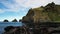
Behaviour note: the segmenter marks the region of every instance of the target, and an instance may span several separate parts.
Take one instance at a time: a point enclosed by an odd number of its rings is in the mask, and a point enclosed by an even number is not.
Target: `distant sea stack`
[[[15,19],[13,20],[11,21],[13,22],[19,22]]]
[[[3,22],[9,22],[6,18]]]
[[[22,22],[21,18],[19,21],[20,22]]]
[[[56,21],[60,21],[60,5],[58,5],[53,2],[46,5],[47,6],[42,6],[37,8],[33,8],[32,10],[32,8],[28,11],[27,15],[22,18],[22,22],[32,22],[36,23],[43,22],[49,22]]]

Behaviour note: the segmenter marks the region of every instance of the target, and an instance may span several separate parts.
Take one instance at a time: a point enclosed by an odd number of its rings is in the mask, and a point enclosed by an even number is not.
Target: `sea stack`
[[[3,22],[9,22],[6,18]]]
[[[19,22],[15,19],[13,20],[11,21],[13,22]]]

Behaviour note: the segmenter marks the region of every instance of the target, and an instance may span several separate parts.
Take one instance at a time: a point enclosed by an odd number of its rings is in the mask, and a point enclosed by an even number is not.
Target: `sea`
[[[0,22],[0,34],[2,34],[4,32],[4,28],[8,26],[22,26],[23,25],[22,22]]]

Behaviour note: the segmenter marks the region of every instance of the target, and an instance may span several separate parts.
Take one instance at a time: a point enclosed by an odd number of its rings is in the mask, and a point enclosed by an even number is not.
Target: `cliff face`
[[[56,5],[56,4],[52,2],[53,3],[50,3],[44,7],[43,6],[38,8],[30,9],[27,14],[27,15],[23,17],[22,21],[25,22],[35,22],[33,23],[37,22],[35,23],[42,22],[47,22],[56,21],[60,21],[60,12],[59,8],[60,10],[60,5]]]

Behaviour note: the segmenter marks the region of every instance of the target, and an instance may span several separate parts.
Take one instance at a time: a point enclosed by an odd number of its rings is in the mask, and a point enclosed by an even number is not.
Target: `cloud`
[[[11,0],[5,0],[0,2],[2,4],[5,6],[4,8],[7,7],[8,9],[1,9],[5,11],[10,11],[10,12],[19,12],[19,11],[22,11],[28,7],[25,7],[23,6],[24,4],[23,4],[24,1],[21,1],[19,0],[19,2],[18,2],[18,0],[13,0],[11,4]],[[19,2],[20,2],[20,3]]]
[[[55,3],[60,5],[60,0],[53,0]]]
[[[10,11],[17,12],[15,11],[19,10],[18,4],[17,6],[14,2],[14,4],[7,1],[2,1],[1,3],[5,5],[8,9],[4,9],[2,10]]]
[[[4,10],[0,9],[0,13],[4,13]]]
[[[43,6],[51,2],[56,1],[57,0],[15,0],[15,1],[17,4],[22,6],[25,7],[35,8],[36,7]]]
[[[60,1],[58,0],[0,0],[0,3],[4,5],[5,7],[4,8],[8,7],[6,8],[8,9],[2,9],[2,10],[7,11],[16,12],[20,12],[18,11],[23,10],[27,8],[35,8],[40,6],[44,6],[49,3],[54,1],[55,3],[60,4]]]

